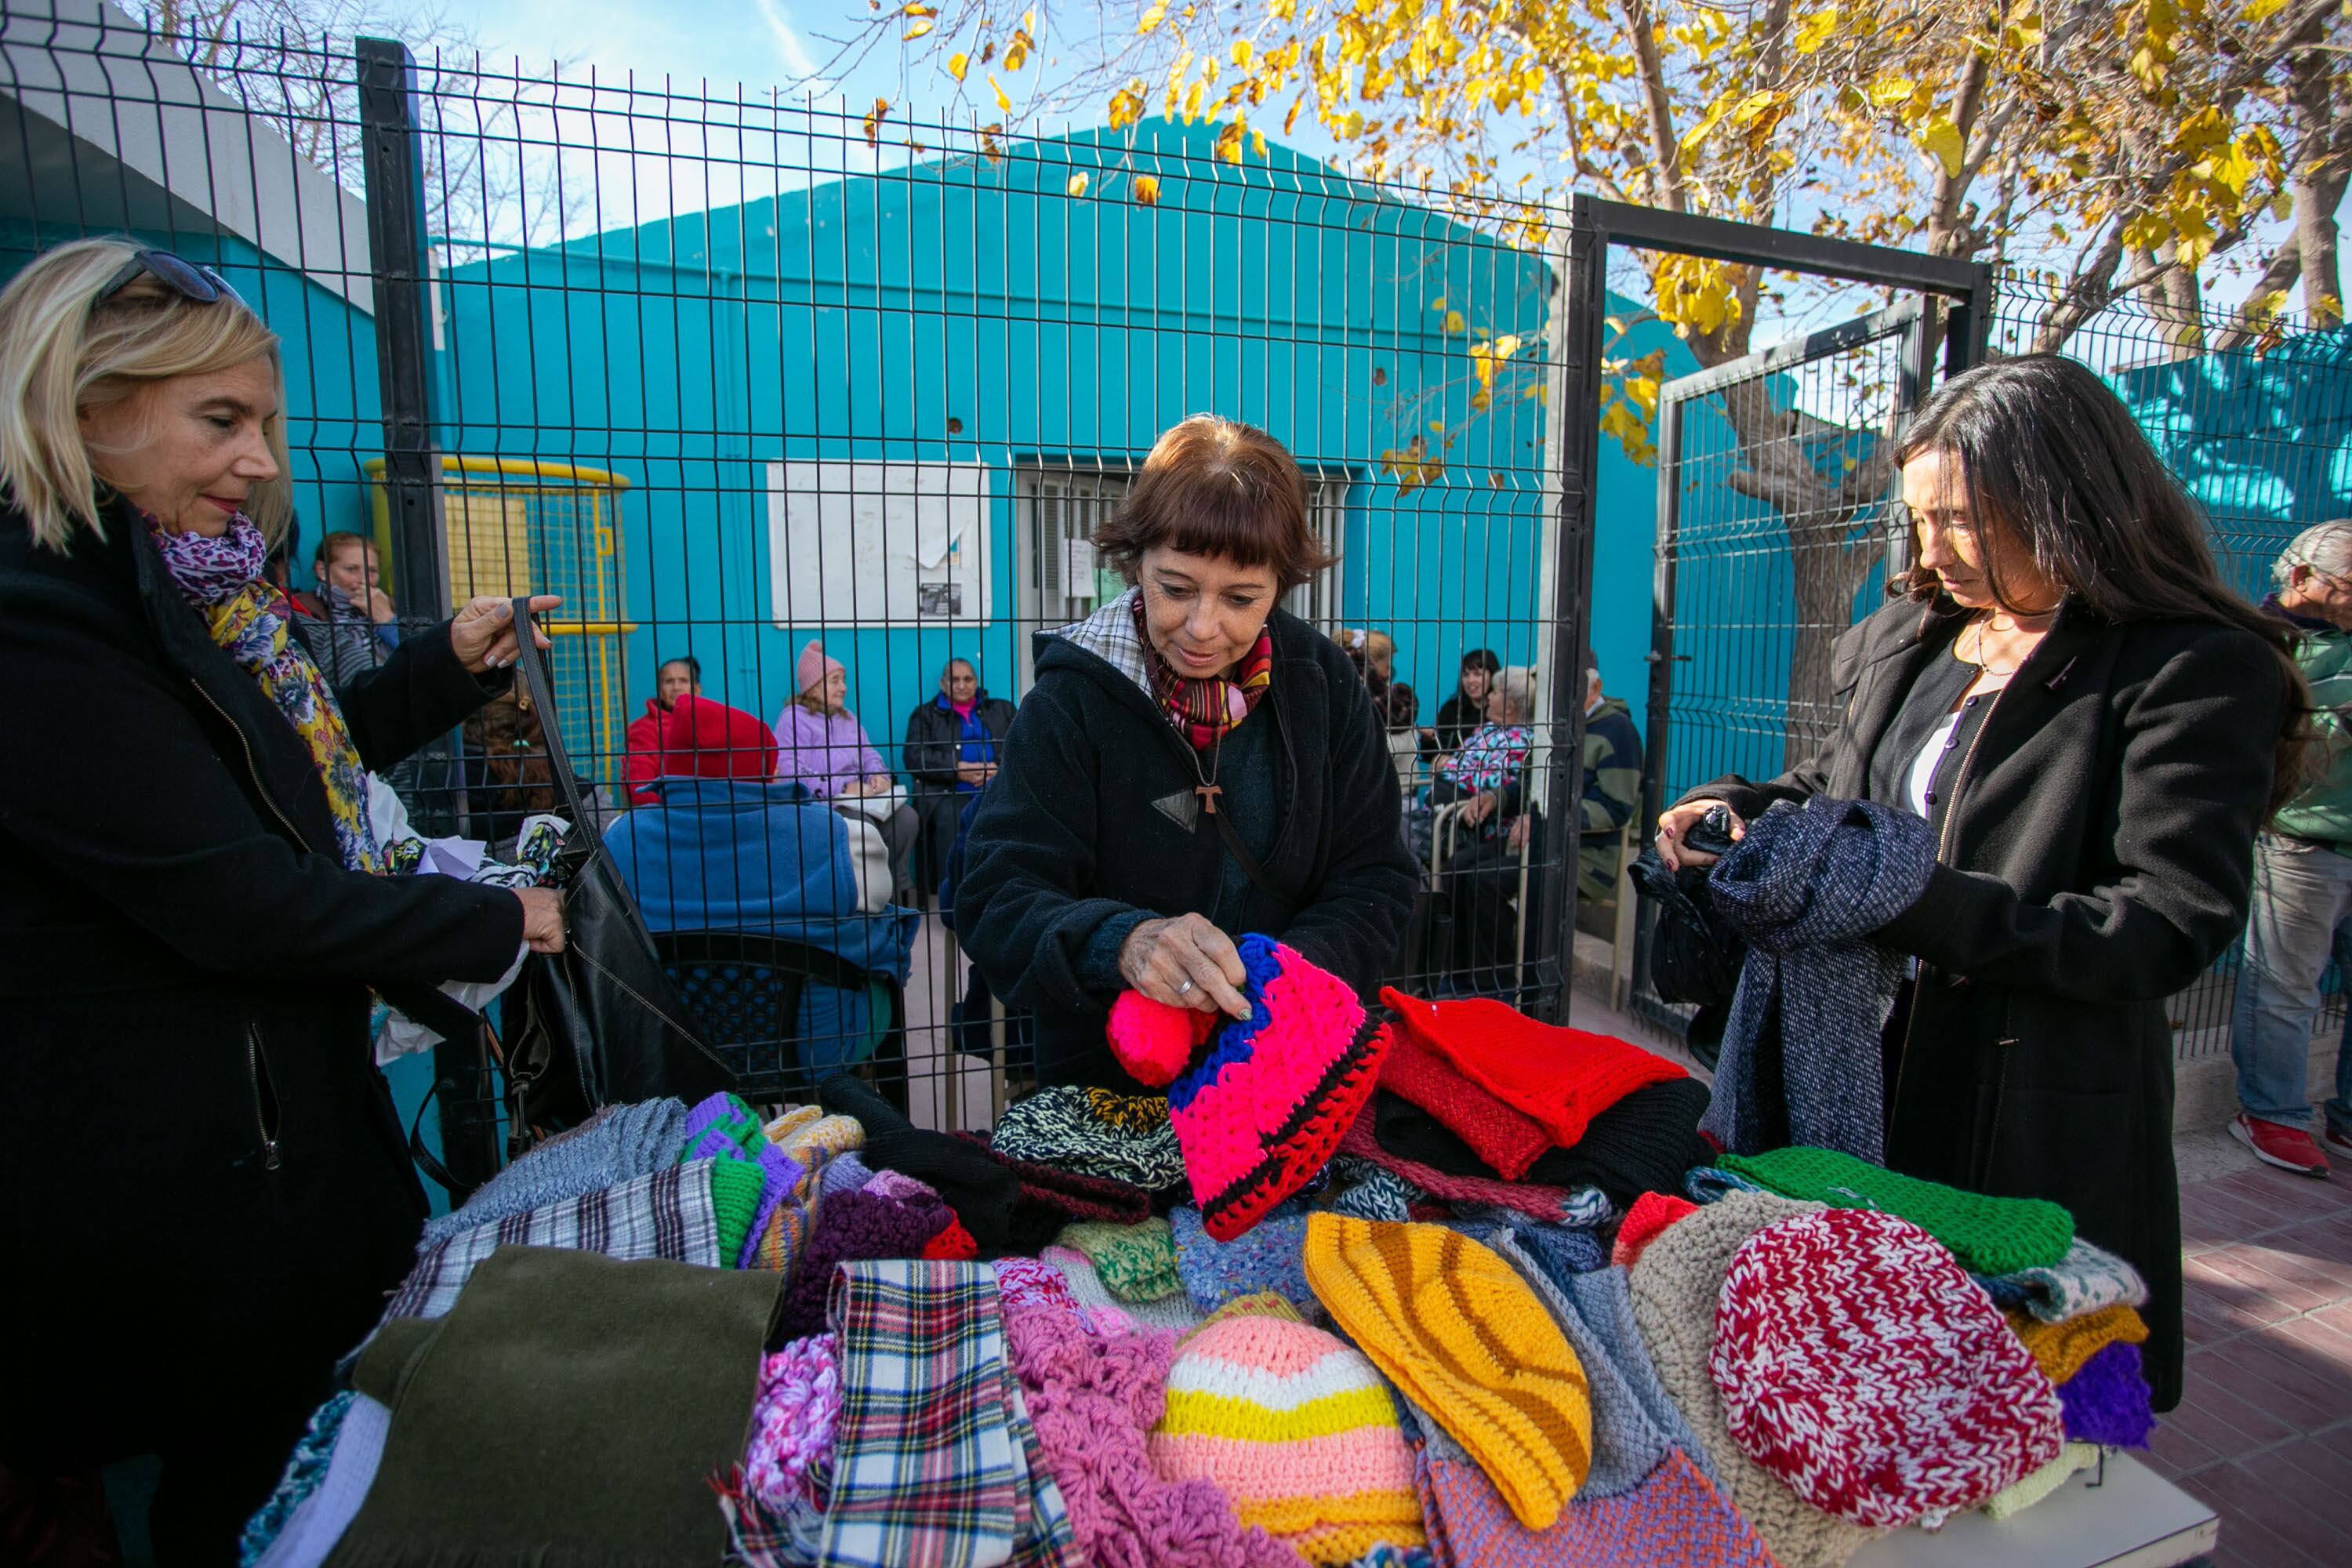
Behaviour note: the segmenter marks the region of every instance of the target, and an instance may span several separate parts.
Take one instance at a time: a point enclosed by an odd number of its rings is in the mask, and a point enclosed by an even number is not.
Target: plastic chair
[[[799,1021],[803,993],[810,981],[868,995],[877,984],[886,997],[880,1037],[873,1050],[854,1068],[902,1111],[908,1100],[904,986],[891,975],[860,969],[823,949],[762,933],[702,931],[654,934],[656,954],[704,1038],[737,1073],[746,1100],[814,1100],[814,1075],[803,1063]]]

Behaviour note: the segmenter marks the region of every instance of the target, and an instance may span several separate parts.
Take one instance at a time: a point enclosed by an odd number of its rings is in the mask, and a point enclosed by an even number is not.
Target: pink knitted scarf
[[[1171,1485],[1161,1480],[1147,1458],[1145,1434],[1161,1418],[1174,1338],[1165,1331],[1121,1333],[1042,1296],[1002,1301],[1007,1344],[1047,1467],[1063,1492],[1082,1558],[1100,1568],[1301,1568],[1297,1553],[1259,1529],[1242,1531],[1222,1490],[1203,1479]]]

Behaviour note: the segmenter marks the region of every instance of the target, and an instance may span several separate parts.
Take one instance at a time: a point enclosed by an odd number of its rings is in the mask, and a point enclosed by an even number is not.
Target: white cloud
[[[807,83],[810,91],[822,95],[830,91],[830,84],[815,81],[818,67],[778,0],[755,0],[759,14],[773,37],[780,58],[796,83]]]

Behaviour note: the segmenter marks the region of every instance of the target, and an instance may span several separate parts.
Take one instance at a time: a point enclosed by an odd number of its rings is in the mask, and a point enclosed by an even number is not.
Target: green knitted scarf
[[[2064,1207],[2044,1200],[1988,1196],[1901,1174],[1839,1152],[1815,1148],[1783,1148],[1751,1156],[1723,1154],[1717,1163],[1783,1196],[1837,1207],[1878,1210],[1916,1224],[1950,1249],[1963,1268],[1979,1274],[2000,1275],[2053,1265],[2065,1256],[2074,1240],[2074,1218]]]

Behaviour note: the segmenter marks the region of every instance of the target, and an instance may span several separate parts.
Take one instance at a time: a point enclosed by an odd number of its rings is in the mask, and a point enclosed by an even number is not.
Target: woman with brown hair
[[[1865,618],[1839,639],[1835,667],[1843,723],[1816,757],[1768,782],[1727,776],[1698,788],[1660,817],[1658,845],[1670,866],[1709,863],[1685,840],[1716,804],[1734,813],[1733,837],[1776,801],[1868,800],[1916,812],[1935,834],[1937,863],[1919,899],[1872,939],[1918,963],[1884,1032],[1885,1163],[1902,1173],[1988,1194],[2049,1198],[2073,1211],[2078,1236],[2124,1256],[2149,1283],[2147,1371],[2160,1410],[2180,1398],[2183,1351],[2179,1217],[2172,1150],[2173,1040],[2164,1001],[2197,980],[2241,932],[2248,914],[2254,831],[2294,792],[2304,765],[2306,691],[2284,633],[2221,580],[2198,511],[2113,392],[2080,363],[2034,355],[1966,372],[1922,405],[1895,451],[1916,550],[1906,597]]]
[[[1290,453],[1262,430],[1202,415],[1168,430],[1151,449],[1135,488],[1094,542],[1131,589],[1080,622],[1036,636],[1036,682],[1019,710],[999,773],[975,810],[955,912],[963,944],[1000,994],[1036,1015],[1040,1080],[1136,1089],[1103,1040],[1110,1004],[1126,988],[1175,1005],[1245,1016],[1236,938],[1250,931],[1276,937],[1369,995],[1396,945],[1416,877],[1400,834],[1397,779],[1366,684],[1337,645],[1278,606],[1279,598],[1329,563],[1307,521],[1305,479]]]

